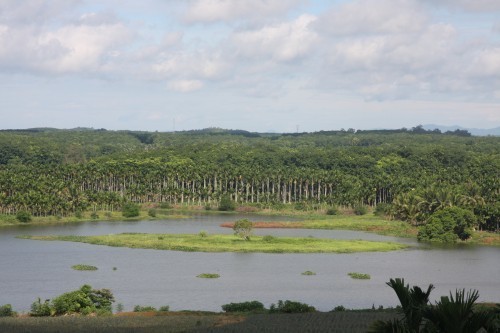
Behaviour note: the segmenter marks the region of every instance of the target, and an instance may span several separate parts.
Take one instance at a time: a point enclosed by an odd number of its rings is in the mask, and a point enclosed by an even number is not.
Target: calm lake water
[[[329,254],[191,253],[168,251],[119,248],[67,242],[50,242],[16,239],[18,235],[38,235],[59,234],[96,235],[129,232],[158,233],[197,233],[203,229],[210,233],[232,233],[231,229],[218,227],[220,223],[237,220],[241,216],[229,215],[211,215],[207,216],[192,216],[186,219],[130,222],[92,222],[43,226],[0,227],[0,305],[10,303],[18,311],[28,311],[31,304],[36,298],[47,299],[78,288],[85,283],[97,288],[110,288],[114,294],[117,302],[123,304],[126,310],[131,310],[134,305],[170,306],[172,310],[201,310],[220,311],[223,303],[259,300],[267,306],[280,300],[294,300],[307,303],[322,311],[328,311],[339,305],[349,308],[368,308],[373,305],[394,306],[398,304],[395,294],[385,283],[391,278],[404,277],[406,282],[424,287],[432,282],[436,287],[432,294],[434,300],[458,288],[479,290],[481,301],[500,302],[500,247],[470,246],[434,247],[419,244],[413,240],[381,236],[368,233],[349,231],[265,229],[255,230],[254,234],[280,236],[311,236],[319,238],[360,239],[404,242],[413,246],[407,250],[381,253]],[[76,264],[97,265],[98,271],[76,271],[70,268]],[[349,271],[371,274],[371,280],[353,280],[348,275]],[[244,215],[252,221],[277,221],[285,218]],[[201,273],[219,273],[220,279],[200,279],[195,276]],[[317,272],[315,276],[300,275],[307,270]]]

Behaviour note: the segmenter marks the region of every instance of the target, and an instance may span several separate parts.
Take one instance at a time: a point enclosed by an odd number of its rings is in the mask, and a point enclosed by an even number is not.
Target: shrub
[[[425,225],[420,228],[417,236],[419,241],[427,241],[449,243],[455,242],[459,239],[464,240],[468,239],[472,233],[472,228],[476,221],[474,214],[471,211],[457,207],[449,207],[432,214]]]
[[[310,306],[307,304],[294,301],[287,300],[283,302],[282,300],[279,300],[277,304],[278,305],[272,304],[270,308],[270,313],[301,313],[314,312],[317,310],[312,306]]]
[[[391,205],[386,203],[380,203],[375,206],[374,214],[377,216],[385,216],[390,214]]]
[[[76,212],[75,210],[75,216],[78,220],[79,219],[83,218],[83,214],[81,210],[77,210]]]
[[[261,302],[255,301],[246,301],[248,302],[232,303],[222,305],[222,310],[225,312],[246,312],[259,311],[263,311],[265,310],[264,306]]]
[[[346,311],[346,308],[344,306],[341,305],[337,306],[332,310],[337,312]]]
[[[327,215],[338,215],[339,213],[339,211],[337,207],[331,207],[327,209],[326,214]]]
[[[25,211],[18,211],[16,215],[16,219],[20,222],[25,223],[30,222],[32,219],[31,215],[29,212]]]
[[[354,279],[371,279],[371,276],[369,274],[353,272],[348,273],[348,275]]]
[[[267,235],[263,236],[262,240],[265,242],[274,242],[276,239],[276,237],[270,235]]]
[[[152,208],[148,210],[148,214],[149,216],[154,218],[154,216],[155,218],[157,214],[156,209]]]
[[[354,206],[354,211],[355,215],[363,215],[367,214],[368,210],[366,206],[361,204]]]
[[[208,205],[205,205],[204,209],[207,211],[209,211],[213,208],[211,206],[207,204]]]
[[[11,304],[6,304],[2,306],[0,306],[0,317],[12,317],[16,316],[16,314],[12,309],[12,308]]]
[[[173,207],[169,204],[171,203],[165,202],[161,202],[163,203],[160,203],[159,207],[162,209],[170,209]]]
[[[119,312],[123,312],[124,308],[123,304],[122,303],[118,303],[116,307],[116,312],[121,313]]]
[[[168,305],[164,305],[166,306],[161,306],[158,311],[163,312],[168,312],[170,308],[169,307]]]
[[[233,228],[234,234],[240,237],[245,240],[250,240],[250,236],[253,228],[253,223],[247,219],[241,219],[237,221],[234,224]]]
[[[38,317],[47,316],[51,316],[52,312],[49,299],[45,300],[43,304],[40,298],[39,297],[36,301],[31,304],[31,307],[30,316]]]
[[[144,306],[136,305],[133,310],[135,312],[155,312],[158,310],[155,307],[151,306]]]
[[[235,209],[235,204],[231,199],[230,195],[228,194],[222,196],[218,207],[219,211],[234,211]]]
[[[316,273],[312,271],[306,271],[300,274],[308,276],[316,275]]]
[[[88,285],[84,285],[78,290],[65,293],[53,299],[51,304],[51,308],[55,315],[61,315],[75,313],[86,315],[97,312],[112,312],[112,302],[114,302],[114,298],[109,289],[103,289],[97,290]]]
[[[201,230],[198,235],[200,236],[198,237],[204,238],[208,237],[208,232],[204,230]]]
[[[96,213],[95,211],[91,213],[91,218],[95,220],[99,218],[99,214],[98,216],[97,211]]]
[[[124,204],[122,208],[122,214],[123,216],[128,218],[132,217],[136,217],[140,215],[139,205],[130,202],[125,204]]]

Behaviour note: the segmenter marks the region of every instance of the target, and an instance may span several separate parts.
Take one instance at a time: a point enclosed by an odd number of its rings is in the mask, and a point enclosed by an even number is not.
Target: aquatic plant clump
[[[219,276],[221,275],[214,273],[203,273],[198,275],[195,277],[202,278],[213,279],[221,277]]]
[[[73,265],[71,268],[75,270],[84,271],[95,271],[99,269],[95,266],[89,265],[79,264],[77,265]]]
[[[354,279],[371,279],[371,276],[369,274],[353,272],[348,273],[348,275]]]
[[[316,273],[312,271],[308,271],[310,270],[303,272],[300,274],[303,275],[309,276],[316,275]]]

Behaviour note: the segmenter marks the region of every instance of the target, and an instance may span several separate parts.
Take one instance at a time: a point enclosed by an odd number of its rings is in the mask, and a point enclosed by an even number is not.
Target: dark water
[[[414,246],[408,250],[379,253],[332,254],[189,253],[169,251],[118,248],[66,242],[50,242],[16,239],[15,236],[26,234],[35,235],[58,234],[93,235],[127,232],[166,233],[197,233],[202,230],[212,233],[232,233],[231,229],[218,227],[220,223],[237,220],[238,216],[193,216],[187,219],[158,221],[122,222],[93,222],[44,226],[7,227],[0,229],[0,305],[10,303],[18,311],[28,311],[31,303],[38,297],[45,299],[79,288],[83,284],[89,284],[96,288],[108,288],[112,290],[118,303],[122,303],[127,311],[135,305],[170,305],[171,310],[221,310],[220,305],[232,302],[259,300],[267,306],[281,298],[305,302],[322,311],[329,311],[339,304],[349,308],[367,308],[373,305],[396,306],[397,299],[393,291],[384,284],[391,278],[402,277],[410,284],[425,287],[432,282],[436,287],[432,294],[435,300],[457,288],[479,289],[482,301],[500,301],[500,248],[475,246],[433,247],[419,245],[415,241],[352,231],[277,229],[261,229],[254,232],[261,235],[311,236],[325,238],[356,239],[400,241]],[[100,270],[88,272],[72,270],[71,265],[86,264],[97,266]],[[352,280],[347,272],[370,273],[371,280]],[[200,279],[195,276],[201,273],[219,273],[220,279]],[[253,220],[280,220],[276,217],[267,218],[260,217],[249,217]],[[300,275],[307,270],[317,272],[315,276]]]

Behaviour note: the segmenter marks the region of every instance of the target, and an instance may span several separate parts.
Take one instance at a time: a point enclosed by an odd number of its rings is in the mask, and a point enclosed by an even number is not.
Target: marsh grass
[[[20,238],[51,241],[67,241],[121,247],[197,252],[250,252],[273,253],[345,253],[400,250],[406,248],[407,245],[391,242],[380,242],[361,240],[348,240],[305,238],[275,237],[274,242],[269,242],[258,236],[254,236],[251,241],[246,241],[230,235],[209,235],[203,238],[196,234],[157,234],[123,233],[122,234],[95,236],[20,236]],[[159,237],[164,237],[160,241]]]
[[[302,272],[301,275],[309,276],[316,275],[316,273],[312,271],[307,270],[309,271]]]
[[[347,274],[354,279],[371,279],[371,276],[368,274],[355,272],[351,272]]]
[[[71,266],[72,269],[82,271],[95,271],[99,269],[95,266],[82,264],[77,264],[79,265],[75,265]]]

